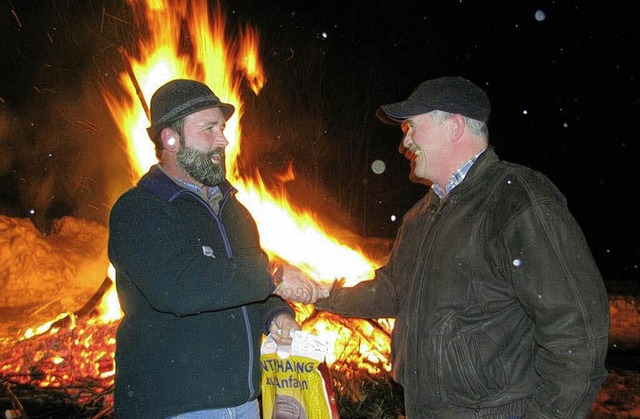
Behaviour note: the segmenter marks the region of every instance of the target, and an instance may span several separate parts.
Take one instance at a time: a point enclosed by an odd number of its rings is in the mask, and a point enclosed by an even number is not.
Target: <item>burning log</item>
[[[123,58],[123,60],[127,74],[134,88],[136,94],[144,111],[148,121],[151,121],[150,110],[141,87],[132,66],[127,53],[123,48],[119,48],[118,50]]]
[[[96,308],[103,299],[106,293],[113,288],[114,284],[110,277],[106,276],[104,280],[99,288],[83,307],[74,312],[74,315],[79,318],[87,316],[94,308]]]

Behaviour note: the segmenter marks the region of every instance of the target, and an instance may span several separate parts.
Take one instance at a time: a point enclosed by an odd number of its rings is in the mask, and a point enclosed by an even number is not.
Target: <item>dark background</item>
[[[493,105],[489,136],[501,158],[541,170],[562,190],[589,243],[605,278],[638,280],[640,252],[637,191],[639,177],[638,126],[640,103],[637,66],[631,64],[640,56],[632,1],[511,1],[493,5],[485,1],[362,1],[226,0],[222,5],[230,34],[247,23],[260,31],[262,61],[268,81],[257,98],[246,88],[246,112],[242,120],[243,140],[252,151],[246,153],[262,173],[281,172],[292,161],[300,181],[290,189],[294,198],[364,237],[392,237],[404,212],[427,190],[408,181],[408,162],[396,151],[401,137],[399,129],[381,124],[373,115],[378,105],[404,100],[421,81],[445,75],[462,75],[487,90]],[[0,34],[1,77],[0,84],[0,215],[30,218],[45,233],[55,219],[68,214],[105,223],[111,202],[129,185],[121,141],[102,99],[101,87],[114,85],[123,67],[118,47],[135,50],[135,26],[126,2],[115,0],[17,1],[3,1]],[[378,175],[369,168],[376,158],[386,162],[386,171]]]

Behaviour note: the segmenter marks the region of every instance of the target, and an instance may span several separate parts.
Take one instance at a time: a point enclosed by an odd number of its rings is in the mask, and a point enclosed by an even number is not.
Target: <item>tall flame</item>
[[[240,175],[236,164],[240,151],[240,123],[243,113],[243,104],[238,90],[244,78],[257,95],[265,82],[265,75],[259,61],[258,32],[246,25],[237,42],[226,42],[225,20],[218,7],[212,15],[206,0],[200,0],[186,3],[154,1],[128,0],[138,19],[144,18],[145,36],[139,39],[137,58],[122,52],[129,71],[122,72],[119,77],[120,84],[130,100],[124,101],[109,90],[103,89],[103,94],[111,113],[127,143],[127,149],[133,170],[132,182],[138,179],[156,160],[152,142],[148,139],[146,128],[149,124],[146,105],[153,92],[164,83],[175,78],[195,78],[208,84],[222,100],[235,104],[238,113],[228,121],[225,133],[229,142],[226,155],[229,179],[239,191],[237,197],[250,211],[256,220],[261,235],[263,248],[272,256],[276,256],[294,265],[302,266],[317,279],[329,281],[337,277],[345,278],[348,286],[371,276],[376,265],[359,252],[327,235],[310,212],[296,213],[284,195],[274,196],[265,187],[259,173]],[[189,39],[188,46],[179,41]]]
[[[123,93],[116,93],[103,86],[102,94],[126,144],[126,154],[130,161],[132,185],[156,162],[154,146],[145,132],[149,124],[147,103],[154,91],[169,80],[176,78],[193,78],[207,83],[222,100],[234,104],[238,112],[227,123],[225,134],[230,143],[227,149],[227,172],[229,179],[239,191],[237,197],[249,210],[257,222],[262,246],[272,258],[279,258],[302,268],[319,281],[332,281],[336,278],[343,278],[347,287],[373,275],[376,264],[354,248],[327,234],[311,212],[296,210],[284,192],[275,195],[267,190],[258,172],[240,174],[236,163],[239,157],[243,106],[239,91],[244,81],[258,95],[266,80],[259,61],[258,34],[252,27],[245,26],[236,42],[226,41],[225,19],[218,6],[211,11],[206,0],[128,0],[136,20],[135,25],[141,32],[135,54],[121,49],[125,69],[119,76],[118,81]],[[43,388],[78,388],[77,402],[101,403],[102,397],[109,405],[114,374],[115,331],[122,316],[113,282],[106,280],[94,298],[98,298],[106,291],[99,305],[87,312],[65,313],[50,322],[24,331],[15,347],[23,349],[0,355],[0,375],[11,377],[11,384],[34,384]],[[296,304],[296,316],[304,329],[328,339],[334,353],[327,356],[327,363],[337,370],[352,371],[353,364],[372,373],[390,370],[389,355],[389,334],[393,327],[393,321],[389,319],[370,321],[343,318],[326,312],[316,312],[311,305]],[[83,391],[86,376],[101,386]],[[294,176],[291,170],[278,176],[284,181]],[[107,275],[115,279],[115,271],[111,265]],[[13,343],[8,339],[0,339],[0,346]]]
[[[123,102],[107,90],[103,92],[111,113],[127,143],[127,148],[133,169],[132,182],[136,180],[156,162],[154,150],[145,129],[149,124],[146,103],[156,89],[173,78],[195,78],[208,84],[222,100],[235,104],[237,115],[228,121],[225,133],[229,142],[226,165],[229,179],[238,190],[237,197],[248,209],[256,221],[260,234],[262,246],[272,258],[278,258],[300,267],[317,280],[330,282],[337,278],[343,278],[347,286],[371,277],[375,268],[375,263],[353,248],[326,234],[311,212],[295,210],[284,193],[274,196],[264,185],[259,173],[239,173],[237,162],[240,151],[241,134],[240,123],[243,113],[243,104],[238,90],[244,79],[257,95],[266,81],[259,59],[259,41],[257,31],[246,25],[235,43],[226,40],[225,20],[218,4],[212,14],[206,0],[188,2],[128,0],[138,19],[144,20],[140,26],[147,28],[145,37],[140,37],[136,57],[123,52],[128,71],[122,72],[119,81],[131,100]],[[312,328],[337,344],[339,352],[367,353],[367,346],[375,342],[386,352],[388,344],[388,332],[392,326],[389,322],[381,329],[379,338],[372,337],[376,332],[363,325],[358,330],[362,334],[365,347],[352,348],[359,345],[349,338],[355,330],[330,324],[322,320],[316,320]],[[299,306],[298,320],[305,320],[311,313]],[[388,363],[383,359],[384,368],[389,369]],[[187,46],[179,41],[187,39]]]

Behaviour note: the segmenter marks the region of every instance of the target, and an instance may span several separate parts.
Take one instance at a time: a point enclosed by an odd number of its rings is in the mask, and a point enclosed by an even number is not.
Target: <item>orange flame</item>
[[[235,104],[237,115],[228,121],[225,133],[229,142],[226,165],[229,179],[238,190],[237,198],[247,207],[256,221],[260,233],[262,246],[272,258],[276,257],[302,268],[318,281],[330,282],[337,278],[344,278],[347,286],[371,277],[376,266],[359,251],[325,233],[322,227],[311,212],[294,209],[283,192],[277,197],[265,187],[259,173],[239,174],[236,163],[240,152],[241,133],[240,123],[243,113],[243,103],[238,89],[245,80],[254,93],[258,95],[266,80],[259,61],[259,41],[257,31],[246,25],[237,42],[226,41],[225,20],[218,4],[212,16],[206,0],[191,1],[187,5],[171,4],[171,8],[164,2],[149,3],[144,1],[128,0],[137,16],[145,18],[144,24],[148,29],[148,36],[140,39],[138,58],[126,55],[132,71],[120,74],[120,84],[130,97],[129,101],[118,100],[110,91],[103,91],[106,101],[123,137],[127,139],[127,148],[133,169],[132,184],[156,162],[155,153],[145,129],[149,124],[144,107],[154,91],[161,85],[174,78],[195,78],[208,84],[222,100]],[[341,353],[355,351],[359,354],[380,351],[385,353],[373,355],[387,369],[388,336],[382,328],[380,337],[363,322],[357,330],[363,335],[363,348],[348,342],[353,329],[329,324],[331,320],[317,320],[311,328],[334,342]],[[178,39],[190,39],[189,46],[179,45]],[[298,306],[300,319],[307,316],[303,308]],[[392,327],[391,322],[386,322],[386,333]],[[291,169],[286,177],[290,178],[294,175]]]
[[[272,258],[279,258],[304,269],[317,280],[330,282],[342,277],[348,287],[372,276],[376,265],[359,251],[327,234],[311,212],[294,209],[283,192],[276,196],[266,188],[258,173],[239,173],[236,163],[240,154],[240,123],[243,113],[243,103],[239,93],[241,84],[246,81],[254,93],[258,94],[266,81],[259,59],[259,43],[257,31],[246,25],[236,42],[226,40],[225,18],[218,6],[211,11],[206,0],[183,2],[179,0],[127,0],[132,8],[137,28],[144,28],[144,34],[140,36],[135,55],[122,51],[126,70],[121,73],[118,80],[126,98],[102,87],[102,93],[112,116],[126,142],[126,154],[130,161],[132,185],[156,162],[155,151],[145,131],[149,124],[147,103],[154,91],[169,80],[176,78],[193,78],[204,82],[211,87],[222,100],[234,104],[237,113],[227,122],[225,134],[229,142],[226,154],[229,181],[238,189],[237,197],[255,218],[260,233],[262,246]],[[0,373],[17,376],[19,381],[27,382],[34,378],[34,372],[44,373],[39,385],[43,387],[59,387],[71,381],[73,368],[112,385],[114,370],[115,329],[122,313],[118,304],[114,286],[103,297],[98,316],[92,319],[78,319],[67,314],[36,329],[29,329],[22,338],[26,352],[5,361]],[[297,317],[306,330],[326,338],[334,348],[333,358],[326,361],[330,364],[338,360],[358,364],[372,372],[389,371],[389,334],[393,327],[393,321],[384,319],[374,322],[347,320],[331,314],[314,312],[313,307],[296,304]],[[281,182],[293,179],[292,168],[280,177]],[[83,356],[73,357],[67,356],[78,349]],[[115,278],[115,271],[110,266],[109,277]],[[70,326],[61,333],[61,325]],[[97,331],[96,325],[102,325],[101,331]],[[58,352],[51,352],[54,345]]]

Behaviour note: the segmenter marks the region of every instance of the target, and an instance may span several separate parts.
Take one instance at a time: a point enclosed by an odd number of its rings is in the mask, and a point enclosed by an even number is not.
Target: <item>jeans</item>
[[[227,408],[203,410],[179,414],[169,417],[165,419],[260,419],[259,403],[257,399],[239,406]]]

